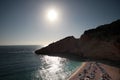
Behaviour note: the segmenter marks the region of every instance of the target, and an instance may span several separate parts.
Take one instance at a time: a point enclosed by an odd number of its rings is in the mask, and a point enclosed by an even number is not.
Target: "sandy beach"
[[[100,63],[92,62],[85,62],[81,65],[83,66],[79,66],[81,67],[79,68],[70,76],[68,80],[120,80],[120,68],[115,67]]]

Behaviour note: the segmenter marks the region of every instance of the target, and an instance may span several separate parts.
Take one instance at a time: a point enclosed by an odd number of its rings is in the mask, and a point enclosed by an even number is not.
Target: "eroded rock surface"
[[[114,62],[119,63],[120,61],[120,20],[118,20],[109,24],[102,25],[94,29],[92,29],[85,31],[83,35],[78,39],[75,39],[73,36],[67,37],[63,39],[49,45],[48,46],[36,51],[35,52],[35,53],[40,54],[47,55],[67,57],[67,56],[71,57],[80,58],[85,58],[90,59],[103,60],[116,61]]]

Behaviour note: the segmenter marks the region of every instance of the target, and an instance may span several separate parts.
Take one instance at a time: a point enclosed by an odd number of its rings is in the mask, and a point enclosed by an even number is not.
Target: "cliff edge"
[[[72,36],[67,37],[63,39],[49,45],[48,46],[41,49],[35,51],[36,54],[48,55],[55,56],[65,57],[70,58],[74,57],[75,60],[75,58],[79,59],[79,58],[95,60],[101,60],[112,61],[118,64],[120,64],[119,61],[120,63],[120,20],[116,20],[118,21],[115,21],[109,24],[102,25],[94,29],[92,29],[85,31],[83,35],[79,38],[77,39]]]

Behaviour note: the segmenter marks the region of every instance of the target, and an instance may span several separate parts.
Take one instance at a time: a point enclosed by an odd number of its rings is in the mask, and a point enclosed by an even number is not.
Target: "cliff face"
[[[36,51],[35,52],[35,53],[40,54],[53,55],[58,56],[56,55],[60,56],[62,55],[64,57],[65,54],[67,54],[71,55],[72,58],[72,55],[77,55],[75,56],[79,57],[77,56],[90,59],[105,60],[115,61],[119,62],[120,60],[120,20],[116,20],[118,21],[112,22],[113,23],[103,25],[98,27],[94,29],[92,29],[85,31],[83,35],[78,39],[76,39],[72,36],[68,37],[56,42],[49,45],[48,46]],[[61,54],[61,55],[58,55],[58,53]]]
[[[77,52],[81,52],[84,53],[84,56],[96,59],[111,60],[116,61],[120,61],[120,20],[118,20],[114,22],[113,23],[100,26],[95,29],[92,29],[84,32],[84,33],[79,40],[79,49],[78,49],[79,51]]]

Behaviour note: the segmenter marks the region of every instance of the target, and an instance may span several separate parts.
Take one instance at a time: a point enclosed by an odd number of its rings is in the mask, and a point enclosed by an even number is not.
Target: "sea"
[[[67,80],[70,75],[83,63],[81,62],[74,61],[64,58],[56,57],[44,55],[37,55],[33,52],[36,50],[41,48],[41,46],[35,45],[30,46],[26,45],[23,46],[19,45],[20,46],[16,45],[18,46],[0,46],[0,80]]]

